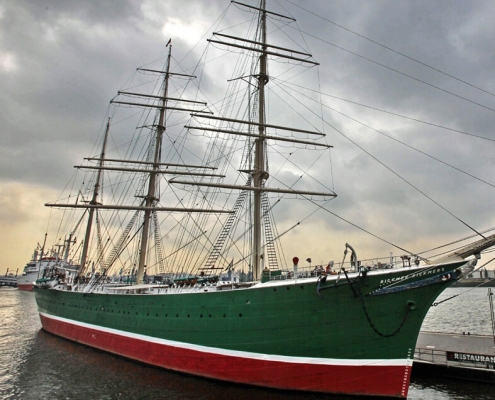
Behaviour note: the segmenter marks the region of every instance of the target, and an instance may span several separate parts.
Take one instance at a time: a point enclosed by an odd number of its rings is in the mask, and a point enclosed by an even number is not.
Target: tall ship
[[[77,167],[83,183],[75,194],[46,206],[61,209],[73,223],[66,240],[78,239],[77,273],[46,268],[33,288],[43,329],[64,338],[148,364],[211,379],[278,389],[356,395],[407,397],[416,341],[424,318],[435,299],[447,287],[474,269],[481,251],[495,244],[495,235],[487,236],[432,261],[411,251],[398,258],[361,260],[356,250],[343,239],[330,238],[324,231],[304,233],[304,221],[320,210],[319,219],[324,219],[336,195],[330,182],[329,145],[325,131],[326,124],[316,97],[297,96],[291,89],[309,80],[319,64],[302,43],[284,40],[283,30],[295,22],[294,18],[268,9],[264,0],[256,4],[230,3],[247,21],[213,33],[199,62],[191,67],[173,59],[172,43],[160,68],[149,65],[138,69],[133,80],[111,102],[97,152]],[[296,242],[283,243],[288,237],[295,241],[342,241],[343,261],[299,262],[297,255],[285,253]],[[227,85],[225,97],[220,101],[208,90],[221,80]],[[247,27],[248,35],[242,37],[237,32]],[[267,38],[271,31],[280,42]]]

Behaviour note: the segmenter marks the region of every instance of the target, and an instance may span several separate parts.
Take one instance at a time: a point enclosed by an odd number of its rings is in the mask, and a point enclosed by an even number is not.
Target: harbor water
[[[350,399],[342,396],[285,392],[236,385],[192,377],[151,367],[130,361],[55,337],[41,330],[33,293],[20,291],[12,288],[0,288],[0,399],[145,399],[254,399],[260,400],[321,399]],[[492,334],[490,309],[487,288],[452,288],[446,290],[436,302],[453,297],[431,309],[423,325],[423,330],[453,333]],[[413,375],[408,399],[495,399],[495,385],[477,383],[445,378],[417,376]]]

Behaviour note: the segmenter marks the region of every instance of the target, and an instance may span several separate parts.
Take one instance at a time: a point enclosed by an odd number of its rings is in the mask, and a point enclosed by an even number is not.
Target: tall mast
[[[212,121],[222,121],[243,126],[248,132],[241,130],[229,130],[213,128],[202,125],[198,126],[185,126],[189,129],[195,129],[256,138],[254,142],[254,151],[253,164],[250,172],[252,177],[252,185],[248,187],[239,185],[230,185],[211,183],[186,181],[173,178],[168,183],[244,190],[254,191],[252,212],[253,224],[252,230],[253,240],[251,252],[251,265],[253,273],[253,280],[260,280],[263,254],[262,239],[262,192],[284,193],[330,197],[337,196],[332,192],[312,192],[289,189],[267,188],[265,183],[269,176],[266,166],[266,158],[265,151],[267,140],[284,141],[326,147],[333,147],[328,145],[314,142],[310,142],[293,138],[284,138],[280,135],[267,135],[267,129],[272,128],[282,131],[289,131],[321,136],[325,136],[322,132],[302,130],[290,127],[266,124],[265,111],[265,87],[269,80],[267,72],[267,61],[269,56],[297,61],[303,64],[318,65],[309,53],[273,45],[267,43],[266,24],[267,16],[272,15],[289,21],[296,21],[292,18],[266,10],[266,0],[261,0],[259,8],[233,0],[231,2],[241,6],[259,12],[259,40],[252,40],[228,35],[218,32],[213,33],[214,39],[208,39],[208,42],[246,50],[252,52],[259,53],[259,73],[253,77],[257,79],[258,99],[258,120],[241,120],[218,116],[201,115],[197,113],[193,114],[194,119],[208,119]],[[257,134],[250,130],[252,126],[257,126]]]
[[[253,172],[253,186],[257,189],[261,189],[265,180],[269,177],[265,169],[265,97],[264,88],[268,81],[267,70],[266,18],[266,0],[262,0],[261,5],[261,13],[260,15],[262,52],[260,58],[260,71],[258,76],[259,124],[258,132],[260,137],[255,140],[254,169]],[[261,244],[261,190],[255,190],[254,194],[253,227],[253,245],[252,258],[253,280],[259,280],[261,269],[261,253],[262,249]]]
[[[167,103],[168,85],[171,54],[172,45],[170,44],[164,81],[164,85],[162,102],[162,106],[160,107],[159,120],[157,128],[155,146],[155,151],[153,163],[153,168],[150,173],[149,185],[145,205],[147,207],[144,213],[144,218],[141,239],[141,244],[140,248],[138,269],[136,279],[136,284],[141,284],[143,281],[145,265],[146,261],[148,240],[150,223],[151,219],[152,208],[157,200],[155,192],[156,192],[156,178],[160,170],[161,150],[162,139],[165,128],[165,114]]]
[[[107,141],[110,125],[110,118],[107,123],[106,129],[103,142],[101,154],[99,160],[99,165],[100,169],[98,170],[96,182],[94,187],[93,196],[89,204],[94,206],[98,204],[97,201],[99,193],[99,189],[101,184],[102,173],[105,156]],[[79,275],[83,275],[86,266],[87,256],[90,240],[92,225],[96,208],[90,208],[89,211],[88,221],[84,240],[80,264],[80,268]]]

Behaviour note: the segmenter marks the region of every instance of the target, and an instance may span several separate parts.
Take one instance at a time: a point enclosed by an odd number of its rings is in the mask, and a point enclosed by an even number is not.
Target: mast
[[[260,262],[262,254],[261,239],[262,234],[261,229],[261,189],[265,180],[268,178],[268,174],[265,170],[265,96],[264,90],[265,86],[268,82],[267,69],[266,21],[266,0],[261,0],[261,11],[260,15],[262,52],[260,58],[260,69],[258,77],[259,115],[259,123],[258,130],[259,136],[255,141],[254,167],[252,175],[253,179],[253,185],[255,189],[254,196],[253,225],[253,243],[252,258],[253,280],[259,280],[261,272]]]
[[[101,154],[99,160],[99,165],[100,169],[98,170],[96,182],[94,187],[93,196],[89,204],[96,207],[99,193],[99,189],[101,184],[101,180],[106,149],[107,140],[110,126],[110,120],[109,118],[107,125],[104,137]],[[92,225],[96,208],[92,206],[89,210],[88,220],[83,246],[80,263],[80,268],[79,275],[83,274],[85,269],[92,227]]]
[[[69,255],[70,247],[72,243],[75,243],[75,240],[72,239],[73,234],[71,233],[70,232],[69,237],[66,241],[67,245],[65,247],[63,263],[62,265],[64,266],[68,264],[68,259]]]
[[[144,218],[141,239],[138,268],[136,278],[136,284],[140,284],[143,282],[144,270],[146,261],[149,230],[151,218],[152,208],[157,200],[155,193],[156,191],[156,178],[160,170],[161,148],[163,134],[165,130],[165,115],[167,104],[168,85],[170,65],[172,44],[169,44],[169,50],[164,81],[163,97],[159,115],[159,120],[156,133],[155,150],[153,164],[153,168],[150,172],[150,176],[147,196],[145,199],[145,207],[148,207],[144,212]]]
[[[41,252],[39,258],[38,279],[40,276],[40,275],[42,267],[42,262],[45,249],[46,242],[47,238],[47,233],[46,231],[44,238],[43,245],[41,249]]]
[[[295,190],[288,187],[284,188],[267,188],[265,183],[269,177],[267,165],[266,147],[268,141],[281,141],[330,148],[331,146],[313,141],[303,140],[292,137],[284,137],[280,131],[288,131],[320,136],[326,136],[322,132],[297,129],[291,127],[267,124],[265,114],[265,87],[269,80],[267,65],[270,56],[292,60],[311,66],[320,65],[311,59],[312,55],[303,51],[272,45],[267,42],[267,18],[271,15],[284,19],[289,22],[296,21],[292,18],[266,10],[266,0],[260,0],[260,8],[232,0],[232,3],[254,10],[258,13],[258,36],[254,40],[228,35],[218,32],[213,32],[214,39],[208,39],[208,42],[241,49],[259,54],[259,72],[255,75],[250,75],[257,81],[258,99],[257,118],[253,116],[244,120],[235,119],[224,116],[213,116],[197,113],[191,114],[199,125],[186,125],[187,129],[215,132],[254,138],[254,149],[253,160],[249,170],[239,170],[251,174],[251,186],[233,185],[202,182],[186,181],[174,178],[169,180],[169,184],[181,184],[219,188],[225,188],[253,192],[253,202],[250,213],[253,220],[251,229],[252,235],[252,244],[250,258],[250,268],[253,280],[260,280],[261,274],[263,254],[262,238],[263,216],[262,198],[264,193],[279,193],[308,196],[336,197],[335,193],[331,191],[325,192],[314,192]],[[221,121],[242,126],[241,130],[233,129],[221,129],[204,125],[203,119],[209,120],[211,124],[216,121]],[[268,129],[277,129],[277,135],[268,134]],[[252,126],[257,130],[251,131]]]

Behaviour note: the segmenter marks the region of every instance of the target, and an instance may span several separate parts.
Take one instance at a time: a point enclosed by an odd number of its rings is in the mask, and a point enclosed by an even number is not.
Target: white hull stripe
[[[80,327],[103,332],[110,334],[162,345],[218,355],[259,360],[299,364],[337,365],[340,366],[412,366],[412,360],[408,359],[338,359],[299,357],[277,355],[238,351],[192,344],[180,342],[143,335],[99,326],[63,318],[40,312],[43,317],[62,322],[66,324],[75,325]]]

